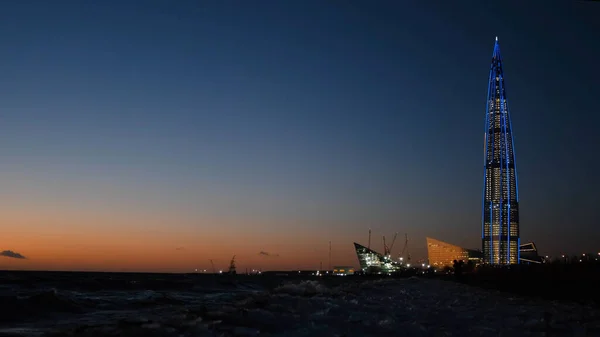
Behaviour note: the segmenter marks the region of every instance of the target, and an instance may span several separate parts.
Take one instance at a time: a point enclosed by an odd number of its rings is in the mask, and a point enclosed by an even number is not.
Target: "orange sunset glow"
[[[313,237],[307,233],[290,236],[283,231],[267,234],[250,230],[261,222],[244,221],[243,225],[249,229],[243,229],[239,224],[241,220],[221,218],[199,220],[153,214],[148,216],[120,214],[112,216],[81,212],[59,213],[49,210],[36,213],[13,209],[4,209],[0,218],[0,226],[7,229],[3,232],[2,243],[10,242],[10,247],[3,245],[0,249],[10,249],[23,255],[26,259],[0,257],[0,269],[51,270],[146,271],[175,272],[191,272],[197,269],[212,269],[209,260],[213,259],[216,269],[226,269],[231,258],[236,253],[238,268],[261,269],[295,268],[316,269],[321,261],[327,266],[328,242],[324,240],[316,245]],[[336,242],[332,247],[336,260],[352,264],[355,257],[347,242]],[[215,230],[201,230],[215,226]],[[176,222],[179,226],[168,226]],[[271,254],[258,254],[262,251]]]

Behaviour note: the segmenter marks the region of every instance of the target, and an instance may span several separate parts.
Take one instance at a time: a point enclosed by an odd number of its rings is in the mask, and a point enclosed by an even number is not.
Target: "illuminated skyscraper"
[[[482,223],[482,245],[484,263],[495,264],[519,264],[519,220],[518,187],[511,122],[505,89],[502,60],[498,40],[496,36],[488,84],[484,142],[484,177]]]

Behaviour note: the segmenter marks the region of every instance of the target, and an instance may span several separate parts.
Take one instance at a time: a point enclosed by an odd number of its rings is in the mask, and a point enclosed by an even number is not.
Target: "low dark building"
[[[520,262],[524,264],[529,264],[531,263],[540,264],[544,262],[543,257],[539,256],[536,245],[532,242],[527,243],[519,245]]]

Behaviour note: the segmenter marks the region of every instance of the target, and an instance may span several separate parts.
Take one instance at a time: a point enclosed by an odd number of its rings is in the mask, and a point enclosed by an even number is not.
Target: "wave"
[[[81,303],[77,303],[70,298],[62,295],[55,289],[44,291],[27,296],[8,295],[0,296],[0,322],[7,322],[25,320],[35,318],[41,315],[53,313],[80,313],[85,312],[85,308]]]
[[[312,280],[305,280],[298,283],[289,283],[281,286],[274,289],[274,293],[283,293],[291,295],[308,296],[312,296],[325,294],[329,293],[329,289],[320,283],[316,281]]]
[[[390,279],[361,281],[350,278],[338,278],[334,280],[321,279],[286,281],[257,278],[221,279],[216,278],[197,280],[193,288],[160,290],[150,289],[83,291],[49,289],[33,293],[22,289],[18,295],[0,295],[0,311],[3,322],[9,329],[0,329],[0,336],[27,336],[42,332],[47,336],[190,336],[361,336],[400,335],[417,336],[448,335],[464,337],[497,334],[516,336],[537,335],[543,331],[555,336],[600,335],[600,313],[598,309],[528,299],[508,298],[499,294],[450,282],[414,278],[399,280]],[[579,312],[585,313],[585,317],[569,317]]]

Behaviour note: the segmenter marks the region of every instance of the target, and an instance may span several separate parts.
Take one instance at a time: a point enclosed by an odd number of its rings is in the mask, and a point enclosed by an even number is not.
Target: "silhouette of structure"
[[[397,237],[397,234],[399,233],[395,233],[391,244],[389,247],[386,243],[385,236],[383,236],[384,256],[390,255]]]
[[[329,241],[329,256],[328,271],[331,270],[331,241]]]
[[[482,246],[484,263],[502,265],[519,263],[519,249],[520,243],[518,191],[518,185],[511,123],[504,82],[503,67],[498,38],[496,37],[488,83],[484,141],[484,180],[482,214]]]
[[[538,253],[536,245],[532,242],[531,242],[520,245],[519,249],[520,255],[520,259],[521,263],[525,263],[530,264],[532,263],[537,264],[541,264],[544,260]]]
[[[411,256],[408,250],[408,244],[409,240],[406,232],[405,234],[405,241],[403,249],[401,253],[400,254],[400,259],[406,258],[406,262],[409,263],[411,259]],[[406,253],[406,257],[405,255]]]
[[[236,269],[235,258],[236,256],[234,255],[231,260],[230,262],[229,271],[228,269],[228,274],[232,274],[233,275],[237,274]]]
[[[480,263],[482,258],[482,252],[477,250],[467,249],[445,242],[435,239],[426,237],[429,264],[438,268],[445,267],[452,267],[455,261],[462,261],[465,263],[472,261],[475,263]]]

